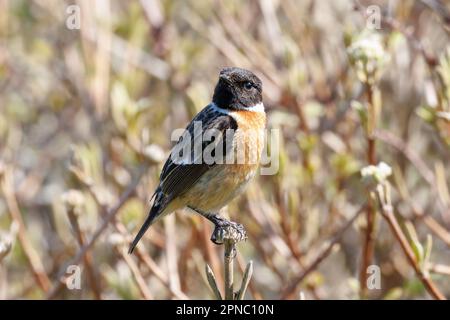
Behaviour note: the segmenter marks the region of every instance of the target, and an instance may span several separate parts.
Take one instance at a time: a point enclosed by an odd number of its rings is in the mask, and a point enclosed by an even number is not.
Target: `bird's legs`
[[[243,225],[232,221],[227,220],[217,214],[205,212],[194,207],[188,206],[188,207],[201,215],[210,221],[214,224],[215,228],[211,237],[211,241],[216,244],[219,245],[223,244],[226,241],[230,241],[236,243],[247,239],[247,235]]]

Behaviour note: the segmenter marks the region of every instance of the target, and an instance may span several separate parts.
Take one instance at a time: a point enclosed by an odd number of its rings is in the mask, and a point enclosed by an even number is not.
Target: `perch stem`
[[[225,281],[225,300],[234,300],[233,275],[233,266],[235,251],[235,242],[230,239],[224,242],[224,246],[225,244],[224,259]]]

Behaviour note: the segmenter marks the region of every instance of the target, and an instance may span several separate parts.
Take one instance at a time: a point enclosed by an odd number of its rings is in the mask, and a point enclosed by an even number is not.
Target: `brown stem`
[[[40,257],[33,247],[29,238],[28,237],[26,227],[16,198],[14,194],[13,169],[11,168],[6,168],[4,172],[4,176],[1,182],[1,188],[5,197],[6,203],[12,220],[18,224],[18,238],[26,257],[32,273],[37,284],[45,293],[50,289],[50,281],[45,271],[45,269]]]
[[[154,299],[154,298],[142,274],[140,270],[134,261],[125,249],[121,249],[117,248],[116,249],[121,255],[124,260],[127,264],[131,271],[137,285],[142,296],[145,300],[150,300]]]
[[[225,248],[224,253],[224,262],[225,284],[225,300],[234,300],[233,276],[233,266],[235,251],[235,243],[229,240],[224,243]]]
[[[52,290],[47,294],[47,299],[51,299],[55,298],[63,286],[64,282],[64,277],[66,270],[67,265],[75,265],[79,264],[87,252],[92,249],[95,243],[107,228],[114,219],[118,211],[134,192],[144,172],[143,167],[141,167],[138,174],[134,180],[130,184],[120,198],[115,206],[108,210],[103,215],[104,219],[101,224],[98,228],[94,233],[89,241],[82,247],[79,250],[72,260],[67,264],[61,267],[57,275],[57,280]]]
[[[281,299],[290,299],[294,298],[295,293],[298,286],[311,272],[315,270],[322,261],[331,253],[334,246],[338,243],[342,236],[345,232],[353,223],[365,208],[366,207],[361,207],[353,216],[350,220],[348,220],[342,228],[336,232],[330,240],[327,245],[318,255],[313,262],[310,263],[298,276],[291,280],[289,285],[283,290],[282,289]]]
[[[367,204],[366,221],[367,222],[363,250],[362,263],[360,271],[360,294],[362,298],[366,297],[367,293],[367,289],[366,285],[367,279],[367,269],[372,262],[374,253],[375,237],[374,233],[375,217],[375,211],[372,199],[371,200],[369,195],[369,199]]]
[[[145,264],[151,272],[168,290],[173,298],[184,300],[190,299],[180,290],[171,286],[168,277],[154,261],[145,250],[138,246],[136,249],[136,255],[141,263]],[[134,267],[129,261],[125,260],[131,271],[134,275],[137,283],[140,288],[141,294],[149,299],[152,295],[149,290],[145,290],[141,281],[142,275],[137,274],[137,271],[132,269]],[[116,219],[113,224],[115,229],[126,239],[128,235],[128,232],[125,226],[120,222]],[[85,184],[89,191],[96,201],[99,206],[102,207],[101,201],[98,198],[98,193],[94,192],[93,185],[88,184],[84,181],[80,181]],[[117,249],[119,253],[121,253],[121,249]],[[89,251],[85,255],[91,255]],[[84,260],[85,264],[87,262]]]
[[[368,275],[367,273],[367,269],[373,260],[375,241],[374,228],[375,230],[375,219],[376,211],[372,200],[370,196],[368,196],[368,201],[366,217],[366,227],[362,255],[362,262],[360,272],[360,294],[361,298],[365,298],[367,295],[367,288],[366,284]],[[376,165],[376,148],[375,137],[373,136],[373,132],[368,132],[367,141],[367,160],[369,165]],[[367,100],[369,105],[368,109],[369,118],[369,122],[368,126],[374,129],[376,120],[373,102],[373,89],[371,85],[367,84],[366,87]]]
[[[91,287],[95,299],[100,300],[101,298],[101,291],[98,284],[97,279],[94,268],[93,259],[91,252],[86,252],[83,258],[87,273],[89,283]],[[79,225],[77,214],[74,211],[74,207],[68,209],[68,214],[69,220],[75,233],[76,239],[81,249],[85,243],[85,236]]]
[[[426,289],[433,298],[439,300],[446,300],[445,296],[441,293],[429,276],[429,275],[424,273],[419,265],[418,261],[416,260],[414,252],[401,229],[390,205],[383,205],[380,200],[380,205],[382,210],[383,216],[387,221],[390,227],[401,247],[409,263],[414,269],[416,274],[425,287]]]
[[[172,297],[177,299],[184,300],[188,300],[189,298],[182,291],[174,289],[170,285],[169,279],[162,269],[161,269],[142,246],[136,246],[136,255],[138,258],[140,263],[143,263],[150,271],[166,288],[170,292]],[[120,222],[116,221],[114,225],[115,228],[125,239],[129,234],[126,227]]]

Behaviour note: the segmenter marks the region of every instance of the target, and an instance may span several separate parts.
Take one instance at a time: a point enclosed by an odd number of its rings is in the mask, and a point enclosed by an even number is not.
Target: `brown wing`
[[[132,253],[136,245],[149,227],[168,205],[170,201],[190,189],[195,182],[206,172],[216,164],[213,163],[208,165],[202,161],[201,163],[177,163],[173,161],[172,153],[176,150],[182,150],[183,143],[187,143],[188,140],[180,139],[172,150],[171,155],[163,167],[160,177],[160,183],[154,194],[155,200],[146,219],[140,229],[129,248],[129,253]],[[226,135],[225,130],[230,129],[237,130],[237,123],[232,117],[226,114],[222,113],[212,106],[208,105],[193,119],[186,129],[189,133],[191,138],[190,149],[190,155],[192,160],[194,160],[194,140],[202,137],[197,136],[208,129],[217,129],[223,134],[217,143],[222,143],[224,148],[223,155],[226,155],[228,150],[232,148],[232,135]],[[195,120],[201,122],[202,129],[195,138],[194,124]],[[206,141],[201,144],[201,155],[207,145],[212,142]]]
[[[207,171],[216,164],[207,164],[202,161],[199,163],[194,163],[194,147],[196,139],[201,139],[200,134],[209,129],[214,129],[219,130],[222,134],[219,144],[223,143],[224,147],[224,156],[231,147],[231,141],[227,141],[223,142],[225,138],[225,130],[230,129],[237,130],[237,122],[229,115],[222,113],[209,105],[198,114],[191,122],[186,129],[190,137],[190,144],[191,152],[188,156],[190,162],[185,164],[181,163],[174,163],[172,155],[173,151],[183,149],[184,143],[188,143],[187,139],[180,139],[174,148],[169,158],[166,162],[160,176],[160,184],[159,188],[169,201],[185,192]],[[203,129],[197,133],[194,129],[194,122],[200,122]],[[201,155],[207,145],[212,142],[206,141],[201,144]],[[229,135],[227,138],[233,137]]]

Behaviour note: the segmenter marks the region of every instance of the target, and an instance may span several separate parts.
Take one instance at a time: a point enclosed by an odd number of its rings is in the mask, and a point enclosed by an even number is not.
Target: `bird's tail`
[[[130,245],[128,252],[130,254],[131,254],[140,240],[147,230],[156,220],[160,215],[165,208],[166,206],[163,200],[163,195],[156,192],[156,197],[152,207],[150,210],[148,215],[138,233]]]

